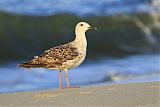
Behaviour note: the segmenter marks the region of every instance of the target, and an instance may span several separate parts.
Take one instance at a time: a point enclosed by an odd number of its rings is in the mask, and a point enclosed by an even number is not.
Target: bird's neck
[[[76,32],[76,37],[74,41],[77,47],[79,47],[82,51],[86,51],[87,44],[86,35],[85,37],[85,32]]]

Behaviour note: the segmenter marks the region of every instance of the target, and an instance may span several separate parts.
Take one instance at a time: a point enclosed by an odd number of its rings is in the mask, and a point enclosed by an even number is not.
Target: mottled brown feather
[[[72,45],[69,43],[68,44],[62,45],[56,47],[50,48],[50,49],[46,51],[38,57],[37,55],[33,60],[32,60],[29,62],[24,64],[24,66],[23,65],[22,63],[21,67],[29,67],[29,66],[34,67],[38,67],[51,68],[58,67],[62,66],[63,63],[69,61],[67,60],[72,60],[76,58],[76,56],[77,58],[79,54],[77,48]]]

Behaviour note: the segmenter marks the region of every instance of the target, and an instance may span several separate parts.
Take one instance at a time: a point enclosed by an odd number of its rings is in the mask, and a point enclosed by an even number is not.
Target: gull
[[[66,44],[54,47],[47,50],[42,54],[40,56],[36,56],[31,60],[25,63],[20,64],[18,65],[19,67],[28,68],[46,68],[50,70],[55,70],[59,71],[58,76],[60,89],[62,89],[62,76],[61,71],[65,71],[65,77],[67,85],[66,89],[67,88],[72,88],[70,85],[70,83],[68,77],[68,70],[72,69],[80,65],[84,60],[86,55],[87,47],[87,42],[85,33],[90,29],[92,29],[96,30],[98,28],[94,27],[91,27],[88,23],[84,22],[80,22],[76,25],[75,30],[75,34],[76,36],[74,40],[73,41]]]

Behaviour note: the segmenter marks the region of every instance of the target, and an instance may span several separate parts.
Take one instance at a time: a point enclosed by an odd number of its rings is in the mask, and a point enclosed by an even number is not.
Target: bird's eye
[[[83,24],[80,24],[80,26],[83,26]]]

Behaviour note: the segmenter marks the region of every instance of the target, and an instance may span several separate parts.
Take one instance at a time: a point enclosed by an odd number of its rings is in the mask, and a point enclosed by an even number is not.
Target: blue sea
[[[125,83],[146,82],[160,81],[160,55],[153,54],[155,55],[135,55],[122,58],[104,58],[100,60],[94,61],[87,61],[85,62],[80,66],[79,67],[69,71],[69,77],[71,84],[71,85],[78,86],[85,86],[105,84]],[[24,69],[18,68],[16,67],[18,63],[9,63],[11,64],[5,65],[0,67],[0,93],[4,93],[22,91],[40,90],[45,89],[55,89],[59,88],[58,76],[58,72],[56,71],[49,70],[45,69]],[[65,85],[65,79],[63,77],[64,84],[62,85]]]

